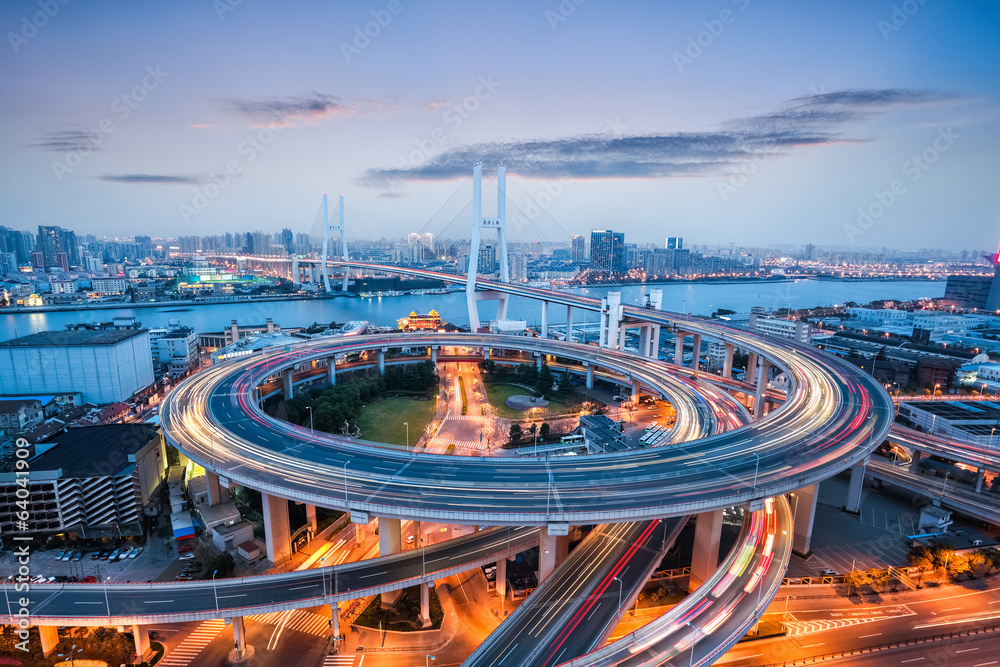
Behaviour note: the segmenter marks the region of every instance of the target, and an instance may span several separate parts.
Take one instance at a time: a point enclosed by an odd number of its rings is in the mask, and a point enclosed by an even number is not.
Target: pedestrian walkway
[[[186,667],[213,641],[218,637],[226,626],[225,621],[220,619],[214,619],[202,623],[192,632],[188,636],[181,640],[180,645],[170,650],[158,664],[163,667]]]
[[[324,616],[303,610],[297,609],[289,616],[283,627],[319,636],[329,635],[329,618]],[[248,618],[261,623],[271,625],[277,625],[287,615],[287,611],[277,611],[264,614],[253,615]]]
[[[324,667],[354,667],[356,660],[356,655],[350,654],[328,654],[323,663]]]

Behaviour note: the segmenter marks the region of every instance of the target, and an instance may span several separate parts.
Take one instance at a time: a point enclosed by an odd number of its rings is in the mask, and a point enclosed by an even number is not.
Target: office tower
[[[571,243],[571,261],[576,262],[582,262],[586,260],[586,253],[585,246],[586,240],[584,235],[573,235]]]
[[[610,276],[625,274],[626,268],[625,247],[624,234],[610,230],[593,230],[591,234],[590,270]]]
[[[290,229],[284,228],[281,233],[281,244],[287,252],[292,253],[294,249],[293,233]]]
[[[666,237],[665,247],[666,249],[677,250],[683,250],[683,237]]]
[[[49,267],[58,265],[57,253],[62,252],[62,239],[61,228],[54,226],[40,226],[38,228],[38,233],[37,250],[42,254],[42,259],[41,268]]]
[[[510,255],[509,266],[509,275],[511,282],[525,282],[528,280],[527,261],[527,256],[521,253],[515,253]]]
[[[484,245],[480,247],[478,259],[478,273],[483,274],[495,273],[498,269],[497,264],[497,255],[496,248],[492,245]]]

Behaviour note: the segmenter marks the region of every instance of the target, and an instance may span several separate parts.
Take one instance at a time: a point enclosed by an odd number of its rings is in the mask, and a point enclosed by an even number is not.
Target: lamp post
[[[406,450],[409,451],[409,445],[408,426],[408,422],[404,422],[404,426],[406,427]]]
[[[347,467],[350,461],[345,461],[344,466],[344,486],[345,502],[345,506],[347,505],[348,501],[347,478]]]
[[[947,482],[950,475],[950,471],[947,471],[942,486],[941,495],[943,501],[944,498],[946,487]]]
[[[217,569],[213,571],[212,581],[213,579],[213,589],[217,610],[219,613],[219,602],[217,590],[216,577],[218,571]]]
[[[325,570],[325,560],[326,556],[325,555],[320,558],[321,566],[321,573],[323,589],[324,600],[327,596],[327,592]]]
[[[685,624],[692,628],[692,639],[690,648],[690,652],[689,667],[693,667],[693,660],[695,644],[695,640],[697,635],[697,630],[690,621],[686,621]]]
[[[754,473],[753,491],[756,491],[757,486],[757,482],[759,470],[759,464],[760,458],[759,453],[755,452],[754,453],[755,458],[756,456],[755,475]]]
[[[429,662],[436,659],[435,656],[431,655],[426,655],[425,660],[425,667],[429,667]]]
[[[110,575],[105,578],[104,584],[104,590],[108,615],[110,622],[111,615],[110,608],[110,604],[108,594],[108,583],[111,577]]]
[[[306,406],[305,409],[309,411],[309,419],[310,429],[311,433],[314,433],[313,421],[313,417],[312,406]]]

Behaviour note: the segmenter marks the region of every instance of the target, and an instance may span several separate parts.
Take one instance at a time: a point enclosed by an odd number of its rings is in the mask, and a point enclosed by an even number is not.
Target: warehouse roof
[[[147,424],[113,424],[68,429],[51,437],[44,445],[51,447],[30,462],[31,469],[36,471],[62,469],[63,477],[83,477],[115,475],[132,465],[129,456],[138,452],[157,436],[159,426]]]
[[[83,330],[45,331],[17,338],[0,343],[0,347],[36,347],[59,346],[88,346],[111,345],[116,344],[146,332],[146,329],[120,329],[118,330]]]

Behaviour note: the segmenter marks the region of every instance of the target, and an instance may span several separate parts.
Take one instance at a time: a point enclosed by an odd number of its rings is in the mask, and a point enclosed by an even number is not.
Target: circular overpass
[[[831,476],[865,458],[892,425],[891,401],[882,387],[857,368],[818,351],[783,340],[763,340],[744,332],[718,327],[702,321],[684,321],[684,326],[756,351],[784,372],[791,383],[784,406],[743,428],[664,448],[577,457],[505,459],[415,454],[313,432],[266,416],[255,399],[256,388],[271,376],[301,364],[353,351],[433,345],[509,349],[552,355],[615,371],[675,400],[687,411],[699,405],[673,367],[659,361],[581,344],[546,339],[474,334],[393,334],[318,340],[229,362],[204,371],[181,384],[167,397],[161,412],[166,439],[204,467],[239,484],[288,499],[378,516],[490,525],[541,525],[553,523],[602,523],[681,515],[755,502],[802,487]],[[638,311],[652,320],[666,316],[658,311]]]

